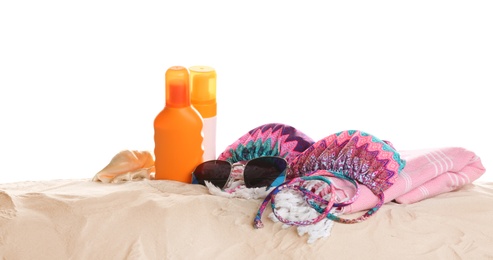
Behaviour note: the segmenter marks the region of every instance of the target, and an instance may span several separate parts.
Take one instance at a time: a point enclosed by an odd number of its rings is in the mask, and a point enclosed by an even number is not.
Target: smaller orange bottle
[[[212,160],[216,159],[216,116],[217,112],[216,93],[216,72],[212,67],[204,66],[193,66],[189,68],[190,76],[191,100],[192,106],[199,112],[202,117],[204,126],[202,131],[204,139],[203,144],[204,153],[203,157],[204,161]]]
[[[191,174],[194,168],[203,161],[202,157],[204,152],[202,146],[203,138],[202,133],[203,121],[197,110],[191,106],[190,90],[189,83],[189,74],[187,68],[180,66],[173,66],[168,69],[165,76],[166,100],[166,104],[164,108],[157,116],[154,121],[154,135],[155,147],[154,151],[155,159],[155,179],[162,180],[174,180],[187,183],[191,183]]]

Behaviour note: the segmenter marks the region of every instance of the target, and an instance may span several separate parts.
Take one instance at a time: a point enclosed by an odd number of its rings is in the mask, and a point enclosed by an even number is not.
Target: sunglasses
[[[229,187],[231,183],[235,180],[235,175],[232,173],[235,167],[239,166],[243,167],[243,177],[246,188],[270,187],[275,182],[281,184],[284,180],[284,173],[288,165],[286,160],[284,158],[275,156],[263,156],[247,161],[244,165],[242,162],[234,163],[233,164],[227,161],[219,160],[212,160],[204,162],[198,165],[192,173],[193,183],[205,185],[205,181],[207,181],[222,189]],[[280,180],[276,181],[279,177]]]

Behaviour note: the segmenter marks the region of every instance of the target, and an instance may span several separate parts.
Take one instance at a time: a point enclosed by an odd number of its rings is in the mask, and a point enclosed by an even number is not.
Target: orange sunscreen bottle
[[[216,159],[216,116],[217,112],[216,93],[216,73],[213,68],[206,66],[193,66],[189,68],[190,74],[191,98],[192,106],[198,110],[202,117],[204,125],[203,130],[204,142],[203,140],[204,155],[203,157],[204,161]]]
[[[202,135],[203,121],[197,110],[191,106],[189,82],[189,74],[187,68],[180,66],[173,66],[168,69],[165,76],[166,104],[164,108],[157,116],[154,121],[155,161],[155,179],[162,180],[174,180],[187,183],[191,183],[191,174],[195,167],[203,161]]]

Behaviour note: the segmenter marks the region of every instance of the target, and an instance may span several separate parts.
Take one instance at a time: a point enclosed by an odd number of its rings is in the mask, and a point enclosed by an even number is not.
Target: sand
[[[264,229],[253,229],[253,219],[262,200],[258,199],[227,198],[210,194],[207,188],[203,186],[160,180],[143,180],[117,184],[93,182],[89,179],[74,180],[59,180],[0,184],[0,258],[5,259],[231,259],[306,259],[314,257],[343,259],[360,258],[380,259],[384,258],[415,259],[493,259],[493,183],[478,183],[467,185],[459,190],[407,205],[388,202],[373,216],[364,222],[356,224],[334,224],[329,236],[308,244],[308,235],[298,235],[296,227],[273,222],[268,216],[269,208],[263,216]],[[346,217],[358,216],[359,212]]]

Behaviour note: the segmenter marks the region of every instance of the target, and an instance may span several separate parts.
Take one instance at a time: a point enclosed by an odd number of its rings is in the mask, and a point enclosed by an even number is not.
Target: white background
[[[493,37],[493,5],[491,1],[256,1],[89,1],[1,1],[0,9],[0,183],[31,180],[91,178],[122,149],[153,151],[153,119],[164,106],[164,74],[169,66],[207,65],[216,68],[218,101],[217,153],[249,130],[264,123],[277,122],[292,125],[316,140],[342,130],[353,129],[361,130],[392,142],[398,150],[459,146],[475,152],[488,170],[493,167],[492,135]],[[493,172],[487,171],[481,179],[493,181]]]

